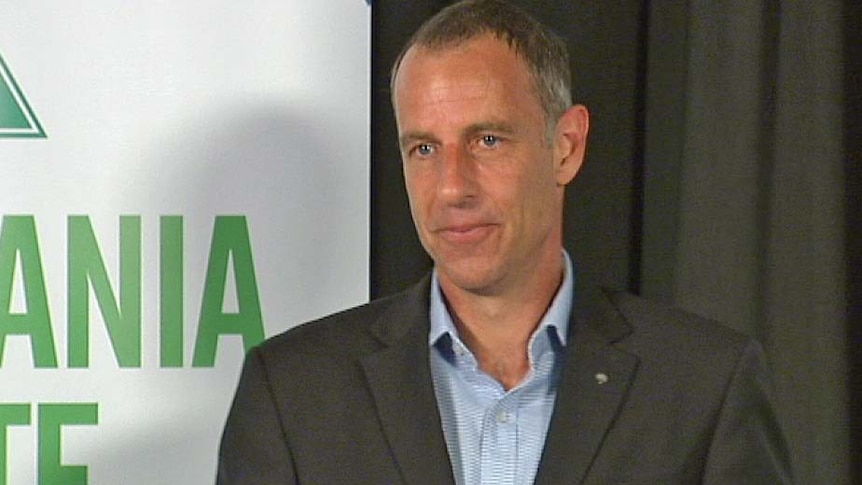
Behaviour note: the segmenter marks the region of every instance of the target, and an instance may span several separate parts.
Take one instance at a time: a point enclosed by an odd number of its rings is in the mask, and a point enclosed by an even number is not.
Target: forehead
[[[482,98],[510,98],[506,102],[518,102],[539,103],[531,73],[523,59],[504,41],[488,34],[453,45],[436,48],[413,46],[406,53],[398,69],[393,86],[395,90],[393,98],[397,113],[401,105],[434,104]]]

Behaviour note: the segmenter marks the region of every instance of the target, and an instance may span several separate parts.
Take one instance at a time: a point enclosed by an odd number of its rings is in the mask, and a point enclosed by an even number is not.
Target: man
[[[771,406],[760,347],[747,338],[695,317],[652,305],[630,295],[605,292],[580,286],[562,243],[563,193],[584,162],[589,120],[586,107],[571,104],[568,60],[563,43],[521,11],[495,0],[470,0],[451,6],[427,22],[410,41],[393,69],[392,93],[410,205],[417,232],[434,263],[434,272],[409,291],[304,325],[267,341],[249,354],[222,440],[218,480],[220,484],[309,483],[415,484],[642,483],[773,484],[790,482],[787,455]]]

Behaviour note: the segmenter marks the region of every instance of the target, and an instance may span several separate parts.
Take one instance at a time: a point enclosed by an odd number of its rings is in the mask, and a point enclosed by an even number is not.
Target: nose
[[[443,155],[439,160],[438,195],[442,201],[450,205],[462,207],[466,206],[475,201],[477,193],[476,172],[475,161],[471,155],[463,146],[457,145],[445,147]]]

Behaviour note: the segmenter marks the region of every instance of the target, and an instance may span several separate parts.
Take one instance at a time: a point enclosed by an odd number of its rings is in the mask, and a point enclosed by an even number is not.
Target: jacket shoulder
[[[427,276],[412,287],[402,292],[332,314],[316,320],[308,322],[287,330],[266,340],[255,349],[264,357],[276,355],[318,356],[335,355],[343,357],[371,352],[397,340],[407,332],[414,330],[417,324],[427,320],[428,295],[430,286],[430,276]]]
[[[328,354],[333,353],[343,354],[350,349],[360,350],[375,344],[371,327],[393,304],[396,304],[405,297],[400,294],[359,305],[297,326],[269,338],[256,348],[264,355]]]
[[[608,291],[607,295],[612,304],[632,329],[631,338],[640,341],[661,341],[663,347],[674,348],[689,348],[694,347],[699,350],[714,349],[741,349],[754,341],[751,337],[714,320],[664,304],[658,303],[623,291]]]

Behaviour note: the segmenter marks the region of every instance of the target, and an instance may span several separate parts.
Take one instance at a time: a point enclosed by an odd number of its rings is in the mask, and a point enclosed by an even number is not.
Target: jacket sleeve
[[[247,355],[234,399],[223,433],[219,453],[216,485],[287,484],[297,484],[290,451],[276,405],[274,401],[266,367],[258,349],[254,349]]]
[[[776,415],[768,372],[762,348],[759,344],[752,342],[744,350],[728,385],[719,415],[704,471],[704,485],[757,484],[792,484],[789,452]]]

